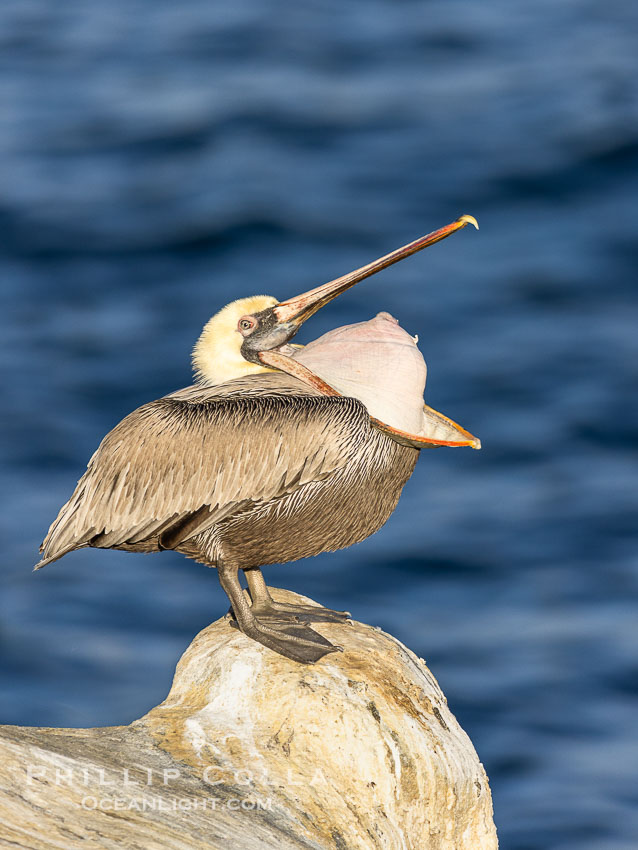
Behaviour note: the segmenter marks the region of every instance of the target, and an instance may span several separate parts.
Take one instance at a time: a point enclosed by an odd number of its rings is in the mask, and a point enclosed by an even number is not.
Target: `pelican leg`
[[[273,600],[260,569],[255,567],[244,570],[252,603],[251,610],[261,620],[309,622],[345,622],[350,618],[350,613],[345,611],[338,611],[320,606],[284,603]]]
[[[280,629],[276,629],[258,620],[248,604],[238,578],[238,567],[225,563],[219,563],[217,568],[221,586],[228,596],[236,619],[237,627],[245,634],[263,645],[288,658],[301,663],[314,663],[328,653],[342,651],[341,647],[334,645],[308,627],[299,623],[288,624]]]

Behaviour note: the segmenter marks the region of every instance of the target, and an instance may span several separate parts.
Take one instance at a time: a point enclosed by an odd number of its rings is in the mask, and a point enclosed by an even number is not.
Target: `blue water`
[[[266,577],[389,630],[426,658],[489,773],[502,846],[511,850],[627,850],[638,846],[637,400],[638,6],[629,0],[546,0],[516,4],[499,0],[324,2],[183,2],[5,0],[0,7],[0,347],[2,352],[0,722],[77,726],[128,723],[165,697],[177,659],[196,633],[228,608],[214,573],[175,554],[146,557],[103,551],[80,551],[34,576],[37,546],[104,433],[132,408],[190,382],[189,351],[206,318],[232,298],[264,292],[285,298],[330,279],[468,211],[482,224],[358,286],[312,319],[299,341],[388,309],[419,339],[429,365],[427,400],[482,438],[484,451],[425,451],[393,518],[378,535],[347,551],[268,570]]]

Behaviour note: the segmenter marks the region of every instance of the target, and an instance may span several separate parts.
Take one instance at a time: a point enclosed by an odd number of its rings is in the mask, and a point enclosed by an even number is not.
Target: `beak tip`
[[[467,214],[463,214],[457,221],[466,224],[472,224],[479,231],[479,226],[477,221],[474,216]]]
[[[481,441],[477,438],[476,437],[470,447],[476,450],[481,450],[482,446],[481,445]]]

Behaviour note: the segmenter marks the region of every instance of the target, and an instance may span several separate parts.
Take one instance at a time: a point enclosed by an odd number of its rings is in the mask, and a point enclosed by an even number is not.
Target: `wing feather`
[[[280,498],[311,481],[320,480],[346,464],[357,447],[357,431],[370,425],[364,405],[352,398],[322,396],[309,392],[277,392],[276,376],[254,376],[262,380],[268,377],[265,390],[246,379],[206,391],[186,390],[145,405],[121,421],[102,441],[69,501],[60,510],[41,547],[42,558],[36,569],[75,549],[87,545],[109,547],[157,539],[157,548],[170,548],[248,505]]]

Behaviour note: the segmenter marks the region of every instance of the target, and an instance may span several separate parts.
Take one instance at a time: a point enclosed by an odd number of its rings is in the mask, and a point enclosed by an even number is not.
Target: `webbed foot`
[[[255,618],[252,622],[247,622],[242,625],[236,620],[231,620],[231,625],[261,644],[290,659],[302,663],[313,663],[330,653],[344,650],[341,646],[331,644],[326,638],[307,626],[300,623],[287,622],[278,629]]]
[[[344,623],[351,617],[350,612],[333,610],[322,606],[279,602],[273,599],[266,585],[261,572],[258,568],[247,568],[245,572],[252,604],[250,609],[256,617],[263,621],[276,622],[284,622],[288,621],[309,623],[316,622],[333,622]]]
[[[220,561],[217,565],[220,582],[230,601],[235,621],[230,622],[249,637],[287,658],[302,663],[313,663],[332,652],[343,651],[342,647],[334,645],[300,620],[308,618],[310,622],[321,619],[342,622],[348,618],[347,612],[338,612],[314,606],[289,604],[275,602],[270,595],[258,568],[245,569],[252,603],[250,607],[238,579],[236,564]]]
[[[332,622],[345,623],[350,619],[350,612],[344,611],[338,611],[321,606],[315,606],[299,604],[282,603],[273,601],[270,605],[266,605],[253,603],[251,609],[260,620],[285,621],[295,621],[307,623],[320,622]]]

